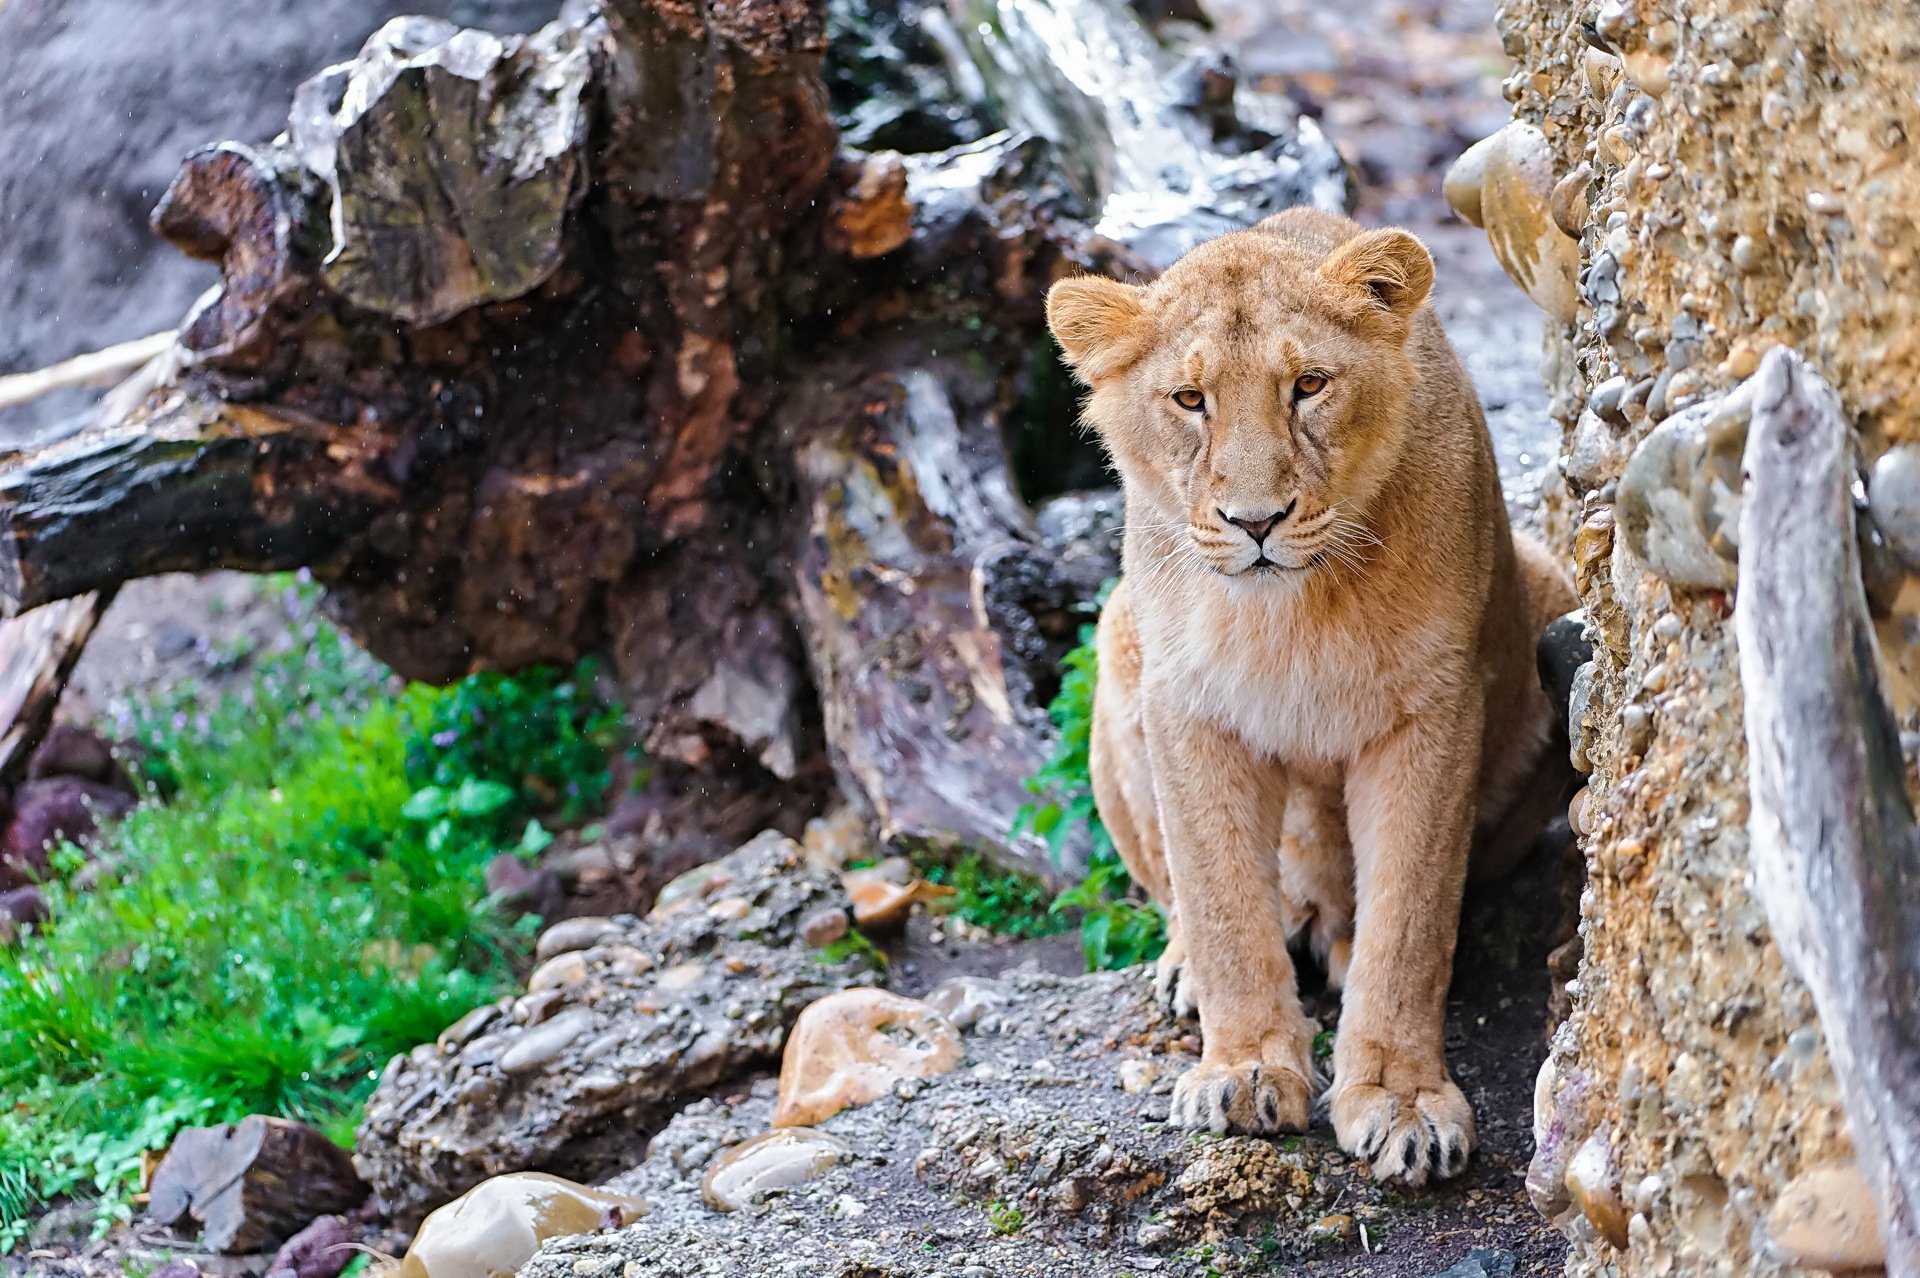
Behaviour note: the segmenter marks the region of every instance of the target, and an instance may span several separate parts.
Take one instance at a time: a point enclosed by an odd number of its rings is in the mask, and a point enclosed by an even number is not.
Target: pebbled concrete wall
[[[1846,1124],[1810,998],[1778,956],[1747,881],[1745,749],[1731,611],[1742,414],[1725,396],[1777,342],[1798,348],[1840,391],[1861,438],[1865,578],[1880,630],[1886,684],[1905,727],[1911,777],[1920,635],[1911,570],[1920,567],[1920,414],[1920,164],[1920,27],[1908,5],[1858,0],[1504,0],[1499,16],[1516,124],[1465,157],[1448,184],[1456,209],[1485,225],[1497,255],[1549,316],[1544,364],[1564,445],[1555,519],[1593,625],[1595,660],[1575,691],[1576,755],[1592,775],[1574,810],[1588,864],[1578,981],[1538,1096],[1540,1149],[1529,1188],[1574,1239],[1570,1275],[1788,1275],[1874,1242],[1835,1224],[1795,1232],[1774,1209],[1788,1189],[1849,1184]]]

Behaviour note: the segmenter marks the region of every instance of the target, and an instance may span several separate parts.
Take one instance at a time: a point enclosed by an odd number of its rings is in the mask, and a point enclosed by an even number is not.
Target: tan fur
[[[1470,866],[1499,873],[1524,851],[1557,793],[1564,762],[1548,750],[1554,717],[1534,674],[1534,643],[1547,622],[1574,606],[1567,577],[1540,547],[1510,533],[1488,432],[1471,384],[1426,302],[1434,271],[1426,248],[1404,230],[1365,231],[1345,218],[1299,209],[1199,247],[1145,288],[1085,277],[1054,286],[1048,319],[1077,375],[1092,388],[1085,411],[1125,479],[1125,575],[1101,617],[1091,760],[1096,802],[1130,871],[1168,912],[1173,941],[1159,979],[1176,1005],[1198,1002],[1203,1059],[1176,1084],[1172,1118],[1185,1126],[1258,1132],[1303,1128],[1309,1119],[1312,1027],[1300,1009],[1288,941],[1306,940],[1345,994],[1329,1102],[1339,1141],[1383,1178],[1413,1185],[1460,1171],[1474,1142],[1473,1115],[1443,1060],[1443,1020],[1463,884]],[[1261,547],[1252,530],[1279,514]]]

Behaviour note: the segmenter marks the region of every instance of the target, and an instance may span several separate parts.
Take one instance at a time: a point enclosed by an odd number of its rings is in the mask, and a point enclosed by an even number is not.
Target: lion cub
[[[1415,1186],[1461,1171],[1475,1142],[1473,1114],[1443,1059],[1445,999],[1471,847],[1477,872],[1500,873],[1523,854],[1559,796],[1566,762],[1552,749],[1554,714],[1535,676],[1534,643],[1548,621],[1575,605],[1569,580],[1541,547],[1510,532],[1488,431],[1472,385],[1428,306],[1433,260],[1415,236],[1301,208],[1197,247],[1147,287],[1087,276],[1059,282],[1048,296],[1048,321],[1077,377],[1092,389],[1084,411],[1122,475],[1127,499],[1123,578],[1100,619],[1091,765],[1098,809],[1130,871],[1168,912],[1171,946],[1160,970],[1163,994],[1199,1012],[1205,1049],[1174,1089],[1173,1122],[1219,1132],[1303,1129],[1309,1121],[1313,1028],[1300,1009],[1288,942],[1307,941],[1344,992],[1329,1108],[1341,1147],[1370,1162],[1375,1177]]]

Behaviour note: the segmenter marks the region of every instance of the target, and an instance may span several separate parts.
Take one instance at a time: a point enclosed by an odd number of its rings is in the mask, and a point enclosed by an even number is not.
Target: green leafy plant
[[[974,925],[1002,935],[1025,937],[1052,935],[1072,925],[1049,908],[1053,899],[1045,884],[1032,877],[1015,873],[995,873],[978,853],[969,853],[951,865],[935,865],[926,871],[928,881],[955,889],[947,911]]]
[[[987,1205],[986,1210],[990,1224],[996,1233],[1004,1236],[1016,1233],[1024,1226],[1026,1218],[1023,1211],[1002,1200],[994,1200]]]
[[[537,920],[510,920],[489,901],[483,869],[500,852],[530,853],[552,838],[538,818],[576,820],[602,801],[618,710],[591,697],[591,671],[479,676],[445,689],[401,685],[331,628],[302,612],[287,648],[258,656],[246,686],[220,696],[178,688],[127,708],[118,728],[139,742],[148,799],[98,838],[90,891],[48,882],[50,919],[0,955],[0,1251],[19,1242],[33,1213],[60,1197],[96,1197],[100,1229],[125,1214],[143,1153],[163,1146],[179,1128],[270,1112],[311,1122],[345,1144],[384,1061],[428,1039],[469,1008],[513,990]],[[83,859],[69,847],[55,861],[69,871]]]
[[[1029,831],[1045,838],[1057,863],[1076,828],[1086,828],[1093,847],[1086,876],[1053,900],[1048,913],[1060,918],[1078,917],[1083,947],[1090,970],[1118,968],[1157,958],[1165,947],[1164,919],[1157,907],[1135,898],[1131,880],[1099,818],[1090,780],[1090,743],[1097,664],[1096,627],[1083,626],[1079,645],[1065,655],[1060,689],[1048,708],[1058,733],[1052,756],[1026,784],[1041,800],[1023,805],[1015,816],[1014,834]],[[1100,591],[1101,604],[1112,589],[1111,581]]]

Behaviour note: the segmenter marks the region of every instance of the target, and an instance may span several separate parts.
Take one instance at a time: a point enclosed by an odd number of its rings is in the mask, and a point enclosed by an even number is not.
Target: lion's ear
[[[1367,292],[1378,307],[1404,319],[1411,316],[1427,299],[1434,280],[1433,258],[1418,238],[1396,227],[1368,231],[1341,244],[1330,254],[1320,268],[1321,275],[1332,283]]]
[[[1048,293],[1046,310],[1049,327],[1065,353],[1066,361],[1081,381],[1091,384],[1121,369],[1129,361],[1133,334],[1137,331],[1142,313],[1143,288],[1092,275],[1065,279],[1054,284]]]

